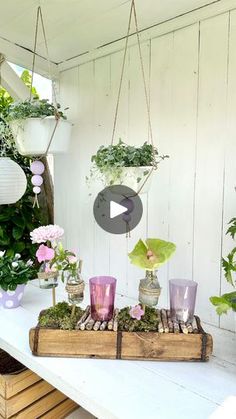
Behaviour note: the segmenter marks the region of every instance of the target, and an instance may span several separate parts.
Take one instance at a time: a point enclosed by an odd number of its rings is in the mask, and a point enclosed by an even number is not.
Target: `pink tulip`
[[[38,249],[36,253],[36,256],[38,260],[40,263],[45,261],[49,261],[53,259],[55,255],[55,253],[53,249],[46,246],[42,244],[41,244]]]

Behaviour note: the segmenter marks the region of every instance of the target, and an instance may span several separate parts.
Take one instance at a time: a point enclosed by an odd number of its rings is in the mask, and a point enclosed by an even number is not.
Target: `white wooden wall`
[[[116,52],[61,73],[60,86],[61,104],[70,107],[69,118],[74,122],[73,143],[69,154],[55,158],[56,221],[66,229],[67,246],[78,248],[83,259],[85,277],[102,274],[111,274],[117,277],[119,292],[136,298],[139,279],[143,277],[143,272],[130,265],[127,255],[139,238],[156,237],[175,242],[178,250],[170,263],[159,270],[159,279],[162,286],[161,305],[168,305],[168,279],[173,277],[192,278],[198,282],[197,312],[205,322],[235,331],[233,314],[219,319],[209,301],[210,296],[231,290],[224,278],[221,268],[221,256],[227,254],[234,243],[225,235],[227,223],[236,213],[236,163],[236,11],[234,10],[204,20],[144,42],[142,47],[148,79],[152,117],[156,145],[161,153],[170,154],[170,159],[163,162],[155,176],[148,196],[143,195],[144,215],[139,225],[132,233],[130,239],[106,233],[95,223],[92,212],[94,196],[90,198],[85,179],[89,172],[91,156],[101,144],[110,144],[112,125],[123,51]],[[137,46],[132,46],[129,50],[116,138],[120,137],[128,143],[141,144],[147,139],[148,133],[144,95],[138,58]]]

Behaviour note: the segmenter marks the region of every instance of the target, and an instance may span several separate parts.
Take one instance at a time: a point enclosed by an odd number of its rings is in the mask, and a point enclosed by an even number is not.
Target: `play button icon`
[[[137,226],[141,219],[143,211],[142,201],[135,191],[123,185],[114,185],[106,188],[99,192],[95,200],[93,209],[95,220],[102,229],[113,234],[127,234]]]
[[[128,208],[113,201],[111,201],[110,204],[110,218],[112,219],[126,212],[127,212]]]

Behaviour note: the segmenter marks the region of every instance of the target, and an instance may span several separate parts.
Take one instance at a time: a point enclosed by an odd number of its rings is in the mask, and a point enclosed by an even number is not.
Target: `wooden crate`
[[[73,330],[69,331],[54,329],[49,329],[37,327],[30,330],[29,337],[30,347],[34,355],[41,356],[73,357],[88,358],[127,359],[144,360],[186,361],[207,361],[212,351],[213,344],[211,335],[205,333],[200,324],[200,320],[196,316],[200,332],[195,334],[173,333],[143,332],[138,332],[90,331]]]
[[[63,418],[78,407],[77,404],[70,400],[63,394],[31,371],[27,369],[27,370],[16,374],[8,375],[0,375],[0,418],[3,419],[13,418],[24,419],[35,419],[40,417],[51,418],[51,419],[56,418],[58,419]],[[56,415],[49,413],[53,411],[55,408]]]

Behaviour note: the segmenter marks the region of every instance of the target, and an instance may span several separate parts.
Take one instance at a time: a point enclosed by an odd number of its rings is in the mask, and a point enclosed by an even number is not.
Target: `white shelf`
[[[30,328],[36,325],[39,311],[51,304],[51,292],[39,289],[33,282],[27,287],[21,308],[10,310],[0,308],[0,346],[13,356],[76,402],[93,415],[102,419],[158,419],[206,419],[216,412],[220,405],[231,396],[236,395],[236,339],[235,334],[221,331],[206,326],[206,330],[211,332],[216,343],[216,349],[222,347],[218,357],[214,355],[208,363],[183,363],[123,361],[65,358],[40,358],[32,355],[28,343],[28,332]],[[121,306],[134,302],[118,295],[116,305]],[[57,291],[58,300],[67,299],[62,286]],[[232,348],[229,360],[222,359],[223,351],[229,352],[230,344]]]

